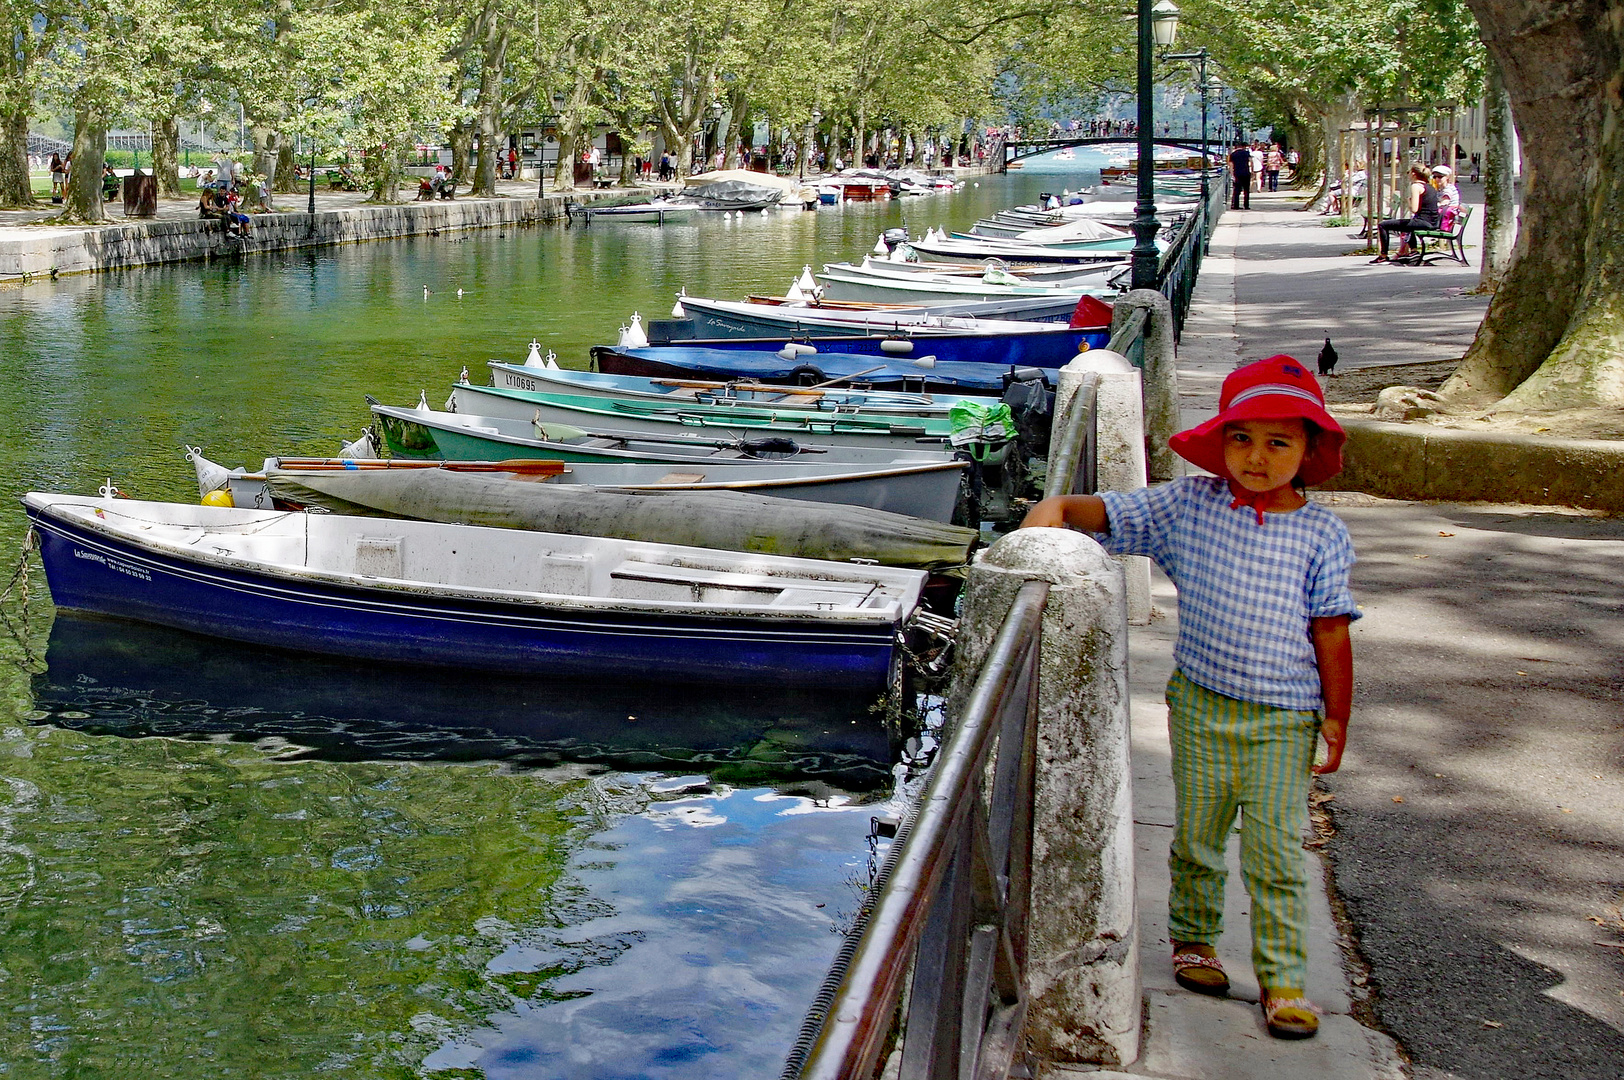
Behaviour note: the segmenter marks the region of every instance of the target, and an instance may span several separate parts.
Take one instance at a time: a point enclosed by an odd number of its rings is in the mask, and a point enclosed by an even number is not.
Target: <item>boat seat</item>
[[[403,537],[375,537],[361,536],[356,539],[355,558],[355,574],[365,577],[399,579],[403,577]]]
[[[592,580],[597,558],[593,553],[542,552],[537,561],[537,576],[532,586],[536,592],[585,596],[592,594]]]
[[[770,602],[773,606],[809,606],[820,603],[832,607],[858,607],[872,594],[878,586],[870,582],[831,581],[810,583],[769,576],[656,563],[628,561],[611,571],[611,578],[687,587],[692,590],[694,600],[700,600],[705,588],[776,595]]]

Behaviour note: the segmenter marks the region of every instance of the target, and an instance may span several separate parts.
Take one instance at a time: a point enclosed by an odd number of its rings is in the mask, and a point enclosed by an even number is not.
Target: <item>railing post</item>
[[[1118,299],[1113,306],[1112,330],[1137,310],[1144,308],[1147,320],[1144,332],[1143,363],[1144,423],[1148,475],[1151,480],[1167,480],[1183,475],[1182,462],[1168,446],[1168,439],[1182,427],[1177,383],[1176,340],[1171,306],[1166,297],[1156,290],[1133,290]]]
[[[1044,610],[1038,692],[1037,777],[1033,825],[1032,890],[1028,938],[1026,1042],[1031,1051],[1050,1061],[1127,1065],[1137,1058],[1141,1009],[1135,903],[1124,586],[1120,568],[1091,538],[1063,529],[1019,530],[1000,539],[979,557],[969,573],[949,701],[952,716],[971,685],[1016,593],[1029,578],[1052,583]]]
[[[1098,348],[1079,355],[1060,370],[1057,383],[1056,411],[1059,416],[1061,401],[1069,402],[1076,395],[1067,392],[1092,372],[1100,380],[1095,394],[1094,486],[1090,492],[1130,492],[1147,486],[1147,475],[1143,412],[1142,373],[1119,353]],[[1150,584],[1150,560],[1142,556],[1128,555],[1116,557],[1125,574],[1127,614],[1130,625],[1148,625],[1151,617]]]

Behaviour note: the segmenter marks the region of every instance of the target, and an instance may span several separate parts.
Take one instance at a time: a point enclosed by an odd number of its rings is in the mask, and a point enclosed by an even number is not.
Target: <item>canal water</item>
[[[25,527],[17,496],[30,489],[89,493],[108,480],[132,497],[196,500],[187,444],[233,466],[274,453],[330,454],[367,424],[366,392],[389,403],[440,402],[463,366],[480,382],[487,359],[522,360],[532,338],[574,367],[633,314],[665,317],[678,291],[727,297],[782,291],[803,266],[861,256],[885,228],[963,227],[985,212],[1089,181],[1089,175],[1033,172],[981,180],[958,194],[685,224],[555,227],[461,234],[83,277],[0,292],[0,452],[0,576],[8,583],[0,648],[0,1073],[7,1076],[740,1077],[775,1073],[869,879],[871,818],[890,793],[896,739],[864,702],[830,694],[699,693],[662,683],[595,686],[429,674],[267,652],[51,611],[41,574],[16,574]]]

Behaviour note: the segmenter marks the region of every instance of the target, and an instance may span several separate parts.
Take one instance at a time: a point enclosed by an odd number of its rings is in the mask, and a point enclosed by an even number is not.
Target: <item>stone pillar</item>
[[[1017,591],[1027,579],[1051,582],[1042,625],[1031,904],[1027,976],[1030,1004],[1026,1024],[1027,1045],[1048,1061],[1126,1066],[1138,1057],[1141,1011],[1135,897],[1124,588],[1120,568],[1091,537],[1064,529],[1027,529],[1007,534],[980,555],[969,575],[954,667],[949,714],[964,699]]]
[[[1098,491],[1128,492],[1147,486],[1141,372],[1119,353],[1101,349],[1080,354],[1060,370],[1055,402],[1056,432],[1068,421],[1071,405],[1086,373],[1097,372],[1101,378],[1096,398],[1096,458]],[[1142,556],[1117,556],[1125,574],[1128,620],[1131,625],[1148,625],[1151,617],[1150,584],[1150,560]],[[1051,439],[1050,475],[1054,469],[1052,455],[1057,444]]]
[[[1113,334],[1132,312],[1141,308],[1148,309],[1144,345],[1144,423],[1149,478],[1156,480],[1169,480],[1183,475],[1183,462],[1168,448],[1168,439],[1179,430],[1181,423],[1176,364],[1176,339],[1170,303],[1161,293],[1153,290],[1133,290],[1116,300],[1113,309],[1112,330]]]

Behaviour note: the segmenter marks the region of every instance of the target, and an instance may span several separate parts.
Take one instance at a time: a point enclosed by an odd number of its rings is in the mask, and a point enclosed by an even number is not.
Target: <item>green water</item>
[[[364,392],[388,402],[440,401],[461,367],[522,358],[533,336],[575,366],[633,313],[663,318],[678,291],[729,297],[782,290],[803,266],[861,256],[885,227],[957,226],[1067,180],[1030,174],[917,200],[686,224],[559,227],[436,237],[68,279],[0,292],[0,578],[10,582],[0,646],[0,1077],[742,1076],[775,1073],[829,959],[868,862],[867,823],[889,780],[890,737],[859,702],[462,679],[263,653],[146,628],[64,617],[53,623],[40,574],[13,578],[25,525],[15,497],[30,488],[88,493],[107,478],[132,497],[196,499],[186,444],[230,465],[277,453],[330,454],[367,424]]]

